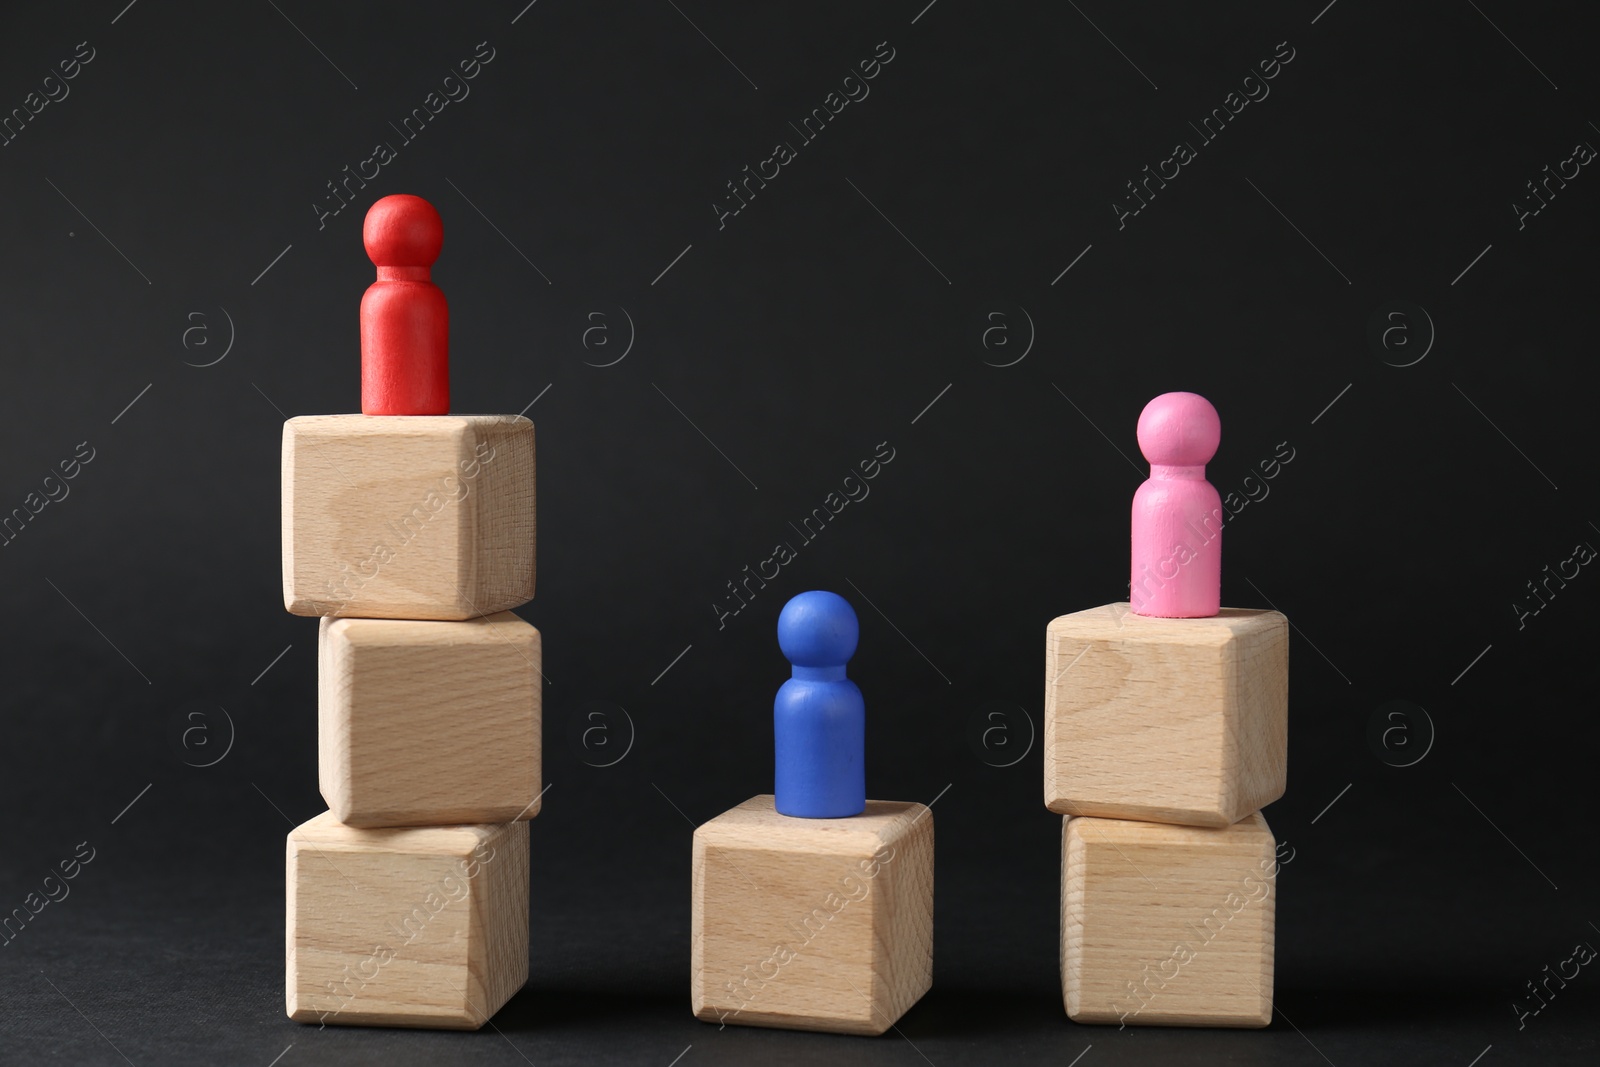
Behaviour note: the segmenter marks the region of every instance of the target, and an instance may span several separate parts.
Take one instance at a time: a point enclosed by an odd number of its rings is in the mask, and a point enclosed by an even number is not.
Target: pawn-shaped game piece
[[[420,197],[396,193],[377,200],[366,214],[363,232],[364,246],[377,271],[377,279],[366,291],[360,306],[362,413],[369,415],[441,415],[449,413],[448,362],[448,306],[443,292],[430,280],[430,269],[441,251],[443,239],[442,221],[433,206]]]
[[[1204,397],[1188,392],[1170,392],[1154,398],[1143,409],[1136,428],[1141,451],[1151,465],[1150,478],[1139,487],[1132,503],[1130,606],[1135,614],[1165,618],[1203,618],[1217,615],[1220,609],[1220,569],[1223,514],[1219,492],[1205,479],[1205,464],[1213,457],[1220,442],[1220,420],[1214,407]]]
[[[866,803],[864,763],[865,737],[865,704],[858,686],[846,677],[846,664],[857,648],[860,627],[852,608],[842,597],[827,591],[809,591],[792,598],[781,611],[777,626],[780,649],[792,665],[793,676],[780,687],[774,705],[776,811],[783,815],[821,820],[861,815]]]

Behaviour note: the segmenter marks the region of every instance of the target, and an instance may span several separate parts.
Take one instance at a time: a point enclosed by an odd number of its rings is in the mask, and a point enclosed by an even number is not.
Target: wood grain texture
[[[691,995],[695,1016],[709,1022],[870,1035],[883,1033],[930,988],[932,975],[934,835],[931,811],[921,804],[869,800],[862,815],[837,819],[793,818],[777,814],[771,794],[754,797],[696,829],[693,846],[691,964]]]
[[[286,609],[297,615],[442,620],[460,620],[517,607],[534,597],[536,520],[534,425],[523,417],[468,415],[422,416],[324,415],[296,417],[285,423],[282,450],[282,497],[283,590]]]
[[[526,823],[403,829],[367,830],[344,826],[327,811],[289,832],[287,844],[286,1007],[291,1020],[310,1023],[477,1029],[523,986],[528,976],[528,836]]]
[[[337,820],[359,828],[508,822],[537,816],[541,786],[541,634],[510,611],[485,617],[451,622],[378,619],[323,619],[319,629],[319,773],[322,794]]]
[[[1272,1013],[1277,862],[1273,835],[1259,812],[1222,829],[1171,826],[1138,821],[1067,817],[1063,822],[1061,964],[1064,1001],[1068,1017],[1083,1023],[1257,1027],[1269,1025]]]
[[[1278,612],[1227,608],[1211,618],[1169,619],[1135,615],[1124,602],[1059,617],[1048,625],[1046,657],[1044,792],[1046,807],[1060,814],[1144,820],[1199,826],[1225,827],[1281,797],[1285,789],[1287,762],[1288,620]]]

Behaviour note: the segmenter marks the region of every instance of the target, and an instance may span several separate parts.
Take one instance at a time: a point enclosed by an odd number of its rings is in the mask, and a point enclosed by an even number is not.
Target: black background
[[[96,859],[0,953],[0,1057],[8,1062],[299,1063],[924,1063],[1526,1063],[1593,1062],[1600,977],[1586,969],[1520,1029],[1514,1004],[1579,942],[1600,943],[1593,833],[1595,576],[1586,568],[1518,628],[1527,583],[1600,538],[1594,471],[1594,250],[1600,197],[1588,168],[1518,228],[1525,183],[1599,138],[1593,21],[1560,4],[1311,2],[1214,5],[577,3],[110,3],[8,6],[0,32],[0,109],[11,109],[85,39],[95,58],[0,154],[1,510],[9,513],[85,440],[95,458],[0,554],[6,592],[2,911],[16,906],[83,840]],[[401,190],[435,202],[448,234],[435,276],[452,303],[454,408],[527,414],[538,424],[539,597],[520,612],[545,638],[545,812],[533,823],[532,979],[490,1027],[468,1035],[295,1026],[283,1017],[283,835],[316,812],[314,621],[286,615],[279,596],[279,440],[287,415],[357,410],[357,302],[372,276],[359,228],[372,199]],[[1059,823],[1040,803],[1041,636],[1052,616],[1126,597],[1127,504],[1140,479],[1133,423],[1149,397],[1172,388],[1202,391],[1221,411],[1225,432],[1209,478],[1228,494],[1284,441],[1296,456],[1227,529],[1224,602],[1283,609],[1294,622],[1289,793],[1266,816],[1296,855],[1279,882],[1276,1019],[1266,1032],[1089,1028],[1065,1020],[1057,970]],[[855,602],[863,635],[851,672],[868,697],[870,794],[939,802],[935,988],[881,1039],[709,1027],[691,1018],[687,990],[690,828],[770,785],[770,698],[787,673],[772,632],[785,598],[821,586]],[[883,441],[894,461],[751,605],[720,629],[713,603]],[[870,88],[722,229],[713,203],[884,40],[895,53]],[[1120,229],[1112,203],[1285,40],[1295,58],[1195,161]],[[351,205],[320,227],[314,204],[483,40],[495,58]],[[570,724],[596,709],[610,716],[612,749],[574,744]],[[1410,301],[1388,348],[1369,340],[1370,320]],[[974,724],[998,721],[1012,748],[974,746]],[[1386,746],[1368,739],[1373,718],[1403,727]]]

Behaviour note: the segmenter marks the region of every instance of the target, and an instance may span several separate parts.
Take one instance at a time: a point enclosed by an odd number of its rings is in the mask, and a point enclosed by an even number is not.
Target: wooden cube
[[[529,861],[527,823],[404,829],[366,830],[344,826],[327,811],[289,832],[287,844],[286,1007],[291,1020],[312,1023],[477,1029],[523,986],[528,976]]]
[[[1048,625],[1046,658],[1044,791],[1046,807],[1057,813],[1217,827],[1228,825],[1280,798],[1285,791],[1287,758],[1288,620],[1278,612],[1224,608],[1217,617],[1186,619],[1151,618],[1130,613],[1125,603],[1060,616]]]
[[[881,1034],[897,1021],[932,985],[934,820],[925,805],[869,800],[862,815],[836,819],[795,818],[777,814],[771,794],[751,799],[699,827],[694,834],[691,955],[691,995],[695,1016],[709,1022],[859,1034]]]
[[[378,619],[323,619],[319,631],[319,769],[322,794],[336,819],[355,827],[498,823],[532,818],[538,813],[541,784],[541,634],[510,611],[486,617],[452,622]]]
[[[1221,829],[1174,826],[1135,821],[1067,817],[1063,825],[1061,963],[1065,1007],[1070,1019],[1085,1023],[1258,1027],[1269,1025],[1272,1013],[1277,862],[1274,838],[1260,812]]]
[[[282,534],[284,603],[297,615],[458,620],[517,607],[533,597],[535,568],[535,461],[533,424],[519,416],[394,416],[328,415],[297,417],[285,423],[282,453]]]

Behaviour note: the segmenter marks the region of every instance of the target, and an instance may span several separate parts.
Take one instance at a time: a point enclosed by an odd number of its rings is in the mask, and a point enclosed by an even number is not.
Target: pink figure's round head
[[[1203,466],[1212,459],[1220,443],[1220,418],[1212,404],[1197,394],[1186,392],[1169,392],[1152,399],[1141,412],[1137,427],[1138,444],[1145,458],[1153,465],[1191,467]]]
[[[439,256],[443,241],[442,221],[437,211],[428,201],[414,195],[394,194],[378,199],[368,211],[364,221],[363,238],[366,251],[373,264],[382,267],[430,267]]]

